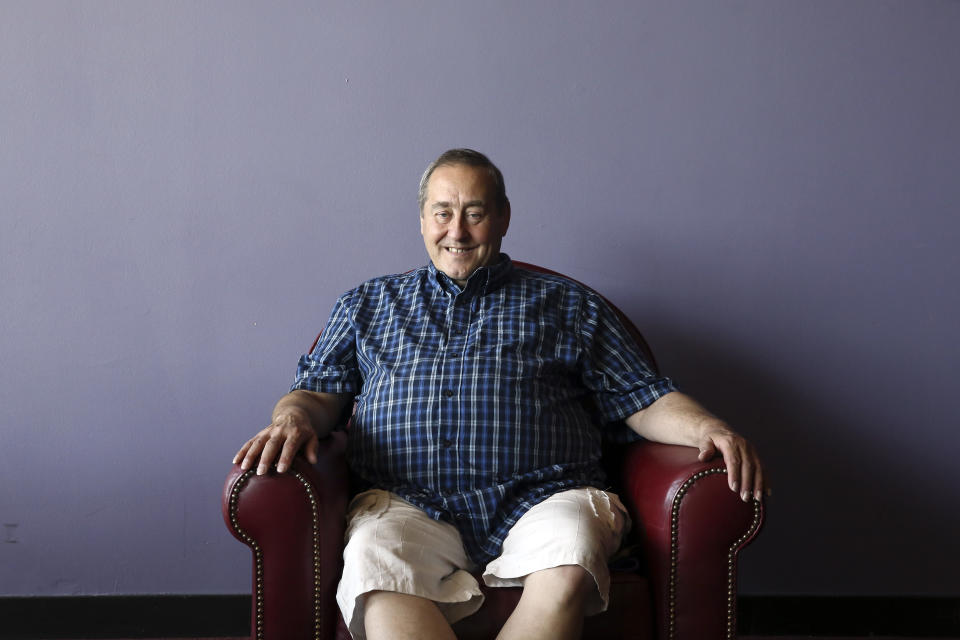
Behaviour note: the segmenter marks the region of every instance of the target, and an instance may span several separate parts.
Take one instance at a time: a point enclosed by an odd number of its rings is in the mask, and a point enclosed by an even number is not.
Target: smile
[[[447,251],[456,254],[461,254],[466,253],[473,250],[471,249],[464,248],[444,247]]]

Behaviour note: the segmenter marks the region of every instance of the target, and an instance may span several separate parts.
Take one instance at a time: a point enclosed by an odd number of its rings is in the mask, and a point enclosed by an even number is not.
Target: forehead
[[[457,196],[461,198],[480,199],[490,202],[493,186],[493,180],[487,168],[460,164],[454,165],[442,165],[434,170],[427,183],[427,201],[433,201]]]

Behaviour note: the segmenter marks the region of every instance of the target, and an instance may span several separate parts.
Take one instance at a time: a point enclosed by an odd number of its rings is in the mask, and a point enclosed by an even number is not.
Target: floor
[[[857,640],[857,638],[863,638],[863,636],[855,637],[837,637],[833,636],[829,637],[817,636],[739,636],[740,640],[808,640],[812,639],[819,640]],[[869,636],[873,640],[960,640],[960,638],[944,638],[934,639],[927,637],[922,639],[920,638],[909,637]],[[249,640],[247,637],[241,638],[200,638],[186,639],[182,638],[174,639],[153,638],[148,640]],[[137,639],[140,640],[146,640],[148,639]]]

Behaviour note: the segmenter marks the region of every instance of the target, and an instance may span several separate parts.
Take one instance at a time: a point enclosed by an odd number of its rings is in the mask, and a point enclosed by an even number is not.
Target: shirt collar
[[[484,295],[501,287],[512,275],[514,268],[510,257],[504,253],[500,253],[500,258],[497,263],[479,268],[470,276],[465,286],[462,288],[444,273],[437,270],[432,261],[427,265],[428,275],[428,280],[433,284],[448,294],[455,296],[465,293],[469,295]]]

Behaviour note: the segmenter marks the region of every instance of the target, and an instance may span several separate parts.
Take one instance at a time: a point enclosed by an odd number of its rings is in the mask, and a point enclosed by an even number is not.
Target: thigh
[[[343,575],[339,584],[337,599],[351,632],[362,626],[364,596],[371,591],[392,591],[422,597],[436,602],[446,617],[452,622],[475,611],[482,602],[482,596],[476,581],[468,571],[471,567],[458,532],[451,524],[431,519],[420,509],[385,491],[373,490],[358,495],[351,503],[348,515]],[[362,632],[353,634],[362,638]]]
[[[617,550],[630,527],[630,521],[625,509],[616,494],[592,488],[579,488],[558,493],[531,508],[513,527],[504,541],[501,555],[488,564],[482,577],[489,586],[521,586],[526,576],[537,571],[564,565],[579,565],[588,571],[597,583],[597,596],[587,609],[592,614],[606,608],[609,585],[608,561]]]
[[[356,557],[376,565],[385,573],[393,571],[429,571],[440,570],[446,573],[459,568],[469,568],[470,563],[456,528],[449,523],[432,519],[424,511],[393,494],[382,490],[373,490],[358,494],[351,503],[347,516],[345,560]],[[395,560],[402,566],[394,569],[391,565]]]

